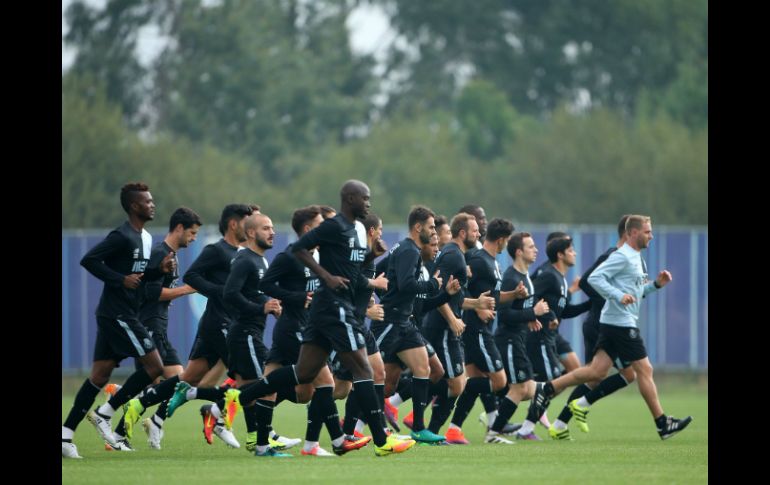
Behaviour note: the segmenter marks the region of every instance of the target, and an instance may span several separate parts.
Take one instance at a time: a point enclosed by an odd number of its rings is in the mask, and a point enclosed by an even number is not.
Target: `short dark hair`
[[[567,233],[560,231],[555,231],[548,234],[546,240],[546,244],[552,240],[558,238],[570,237]]]
[[[527,232],[518,232],[513,234],[507,245],[507,251],[511,258],[511,259],[515,260],[516,250],[523,250],[523,239],[527,237],[531,237],[531,234]]]
[[[235,219],[239,221],[243,218],[251,215],[254,211],[250,205],[242,204],[228,204],[223,210],[219,222],[219,231],[224,236],[230,220]]]
[[[493,218],[487,225],[486,241],[495,241],[500,238],[509,236],[513,233],[514,229],[512,222],[506,219],[498,218]]]
[[[435,216],[432,210],[424,206],[418,205],[412,207],[408,217],[408,228],[411,230],[416,224],[420,223],[424,223],[430,218]]]
[[[548,242],[546,249],[546,253],[550,262],[554,263],[558,261],[558,253],[563,253],[572,245],[573,241],[571,237],[567,236],[568,237],[558,237]]]
[[[369,212],[367,216],[363,220],[362,222],[367,232],[372,228],[377,227],[380,223],[380,218],[374,212]]]
[[[472,215],[478,219],[481,217],[481,206],[474,204],[468,204],[461,207],[458,211],[458,213],[467,213]]]
[[[186,207],[178,207],[171,216],[169,224],[169,232],[171,232],[175,229],[177,225],[182,224],[183,229],[188,229],[195,225],[202,225],[199,215],[192,210]]]
[[[337,212],[333,207],[326,205],[321,205],[320,208],[321,213],[323,218],[326,219],[333,213],[337,214],[335,213]]]
[[[618,237],[621,239],[626,232],[626,225],[628,218],[632,215],[628,214],[626,214],[621,217],[617,227]]]
[[[449,223],[446,216],[442,215],[436,215],[434,219],[436,228],[438,228],[443,225],[449,225]]]
[[[142,182],[137,182],[133,183],[128,183],[124,185],[121,189],[120,198],[120,202],[122,207],[126,213],[130,213],[130,207],[131,203],[135,200],[137,194],[141,192],[145,192],[149,191],[149,187]]]
[[[462,212],[455,215],[452,219],[450,223],[450,229],[452,238],[458,237],[460,231],[462,230],[469,231],[469,226],[468,221],[477,219],[471,214]]]
[[[252,210],[254,212],[261,212],[261,207],[257,204],[248,204],[248,205]]]
[[[301,232],[304,225],[311,221],[321,214],[321,208],[317,205],[311,205],[295,210],[292,217],[291,225],[297,236],[301,236]]]

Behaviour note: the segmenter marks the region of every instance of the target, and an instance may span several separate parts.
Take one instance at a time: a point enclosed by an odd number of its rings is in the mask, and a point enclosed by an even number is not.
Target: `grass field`
[[[425,483],[508,483],[525,480],[531,483],[573,483],[581,485],[599,483],[706,483],[708,479],[708,406],[707,383],[664,382],[658,387],[666,413],[681,417],[691,413],[695,419],[687,430],[666,441],[659,440],[652,420],[635,384],[596,404],[589,416],[591,434],[583,434],[573,424],[571,432],[575,442],[551,441],[539,424],[536,432],[546,440],[542,442],[517,442],[514,446],[483,444],[484,429],[476,419],[483,408],[479,401],[462,429],[472,444],[468,446],[417,446],[403,455],[374,457],[372,445],[342,457],[322,458],[300,456],[298,447],[289,451],[296,456],[289,459],[258,459],[241,449],[231,449],[215,438],[214,445],[207,445],[203,438],[198,411],[200,401],[183,406],[166,424],[162,451],[149,450],[144,432],[139,425],[132,442],[137,452],[106,452],[93,427],[85,419],[76,432],[75,441],[84,460],[62,460],[62,484],[158,484],[267,483],[396,483],[402,481]],[[283,402],[275,411],[274,426],[279,433],[293,437],[304,437],[306,407]],[[73,380],[63,381],[62,422],[70,408],[76,387]],[[567,397],[566,393],[555,399],[549,410],[550,419],[555,419]],[[245,427],[239,414],[234,430],[242,445],[245,439]],[[332,451],[325,429],[321,436],[321,446]],[[528,408],[526,404],[515,415],[513,421],[520,421]],[[399,408],[402,417],[409,411],[410,402]],[[343,402],[338,402],[339,411],[344,411]]]

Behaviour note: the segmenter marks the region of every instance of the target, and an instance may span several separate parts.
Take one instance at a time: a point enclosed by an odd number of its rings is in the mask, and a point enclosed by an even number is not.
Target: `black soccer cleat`
[[[665,425],[662,429],[658,429],[659,436],[663,440],[667,439],[686,428],[692,420],[692,416],[689,416],[683,419],[677,419],[671,416],[667,416]]]

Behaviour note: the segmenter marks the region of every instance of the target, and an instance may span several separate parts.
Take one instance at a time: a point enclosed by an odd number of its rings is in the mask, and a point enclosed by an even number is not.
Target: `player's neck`
[[[233,233],[227,232],[223,237],[224,241],[231,245],[232,246],[237,247],[241,245],[241,243],[236,237]]]
[[[515,260],[513,264],[513,267],[519,272],[523,274],[528,274],[529,264],[522,260]]]
[[[245,247],[251,250],[257,254],[263,257],[266,251],[264,248],[260,247],[255,239],[250,239],[245,242]]]
[[[494,258],[496,257],[497,253],[497,247],[496,243],[492,242],[489,242],[485,241],[482,246],[483,250],[485,250],[488,254]]]
[[[134,214],[130,214],[128,220],[129,224],[138,232],[142,232],[143,229],[146,222]]]
[[[463,240],[458,238],[456,239],[452,239],[451,243],[452,242],[454,242],[458,247],[462,253],[465,253],[467,250]]]
[[[167,235],[164,239],[164,243],[172,249],[173,251],[178,252],[179,246],[178,248],[178,244],[176,244],[175,238],[172,237],[172,234],[167,234]]]
[[[559,261],[555,262],[557,263],[553,263],[553,267],[557,269],[562,275],[566,275],[567,272],[569,268],[565,262]]]

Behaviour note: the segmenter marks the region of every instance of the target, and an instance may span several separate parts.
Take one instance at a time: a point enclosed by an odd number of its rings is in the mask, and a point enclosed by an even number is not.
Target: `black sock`
[[[177,375],[162,382],[154,386],[148,387],[139,399],[140,402],[145,409],[151,406],[171,398],[174,392],[174,388],[179,381],[179,376]]]
[[[628,383],[622,374],[618,373],[603,379],[597,387],[586,394],[585,397],[589,404],[592,404],[601,399],[627,386]]]
[[[484,407],[485,412],[490,413],[495,411],[498,409],[498,405],[496,395],[490,391],[486,392],[480,394],[479,397]]]
[[[342,428],[344,434],[349,435],[354,434],[356,424],[360,415],[360,409],[354,395],[355,391],[352,389],[346,400],[345,407],[345,415]]]
[[[585,396],[591,389],[584,383],[574,388],[567,400],[567,402],[558,417],[558,419],[564,423],[568,423],[572,417],[572,413],[569,408],[568,404],[575,399]]]
[[[298,383],[294,370],[294,366],[287,366],[276,370],[262,380],[250,383],[242,387],[239,399],[241,404],[248,403],[258,398],[269,395],[284,387],[297,385]]]
[[[276,405],[281,402],[285,400],[295,403],[297,403],[296,387],[292,385],[293,386],[285,386],[278,390],[277,395],[276,401]]]
[[[126,437],[125,424],[125,415],[123,415],[114,431],[114,434],[122,437]]]
[[[427,404],[430,381],[428,377],[422,378],[414,377],[412,378],[413,400],[413,431],[418,432],[425,429],[424,420],[424,411]]]
[[[74,431],[85,416],[97,396],[101,390],[101,388],[91,383],[90,379],[86,379],[76,395],[73,405],[63,425],[64,426]]]
[[[399,380],[398,385],[396,391],[399,395],[404,403],[405,402],[412,398],[413,387],[412,386],[412,375],[402,375]]]
[[[383,382],[382,384],[374,384],[374,387],[377,398],[378,405],[381,412],[379,413],[380,419],[380,425],[382,429],[387,428],[387,423],[384,414],[383,410],[384,406],[384,388],[385,386]]]
[[[667,421],[667,417],[664,413],[662,415],[654,419],[656,426],[659,431],[664,429],[666,425]]]
[[[488,377],[475,377],[468,379],[465,389],[458,399],[454,414],[451,423],[461,428],[465,420],[472,409],[476,399],[482,392],[491,392],[491,385]]]
[[[251,407],[255,408],[255,415],[257,423],[257,446],[263,446],[268,445],[269,432],[272,421],[274,405],[273,401],[258,399],[255,405]]]
[[[441,379],[436,383],[430,383],[429,390],[429,398],[442,396],[446,398],[448,394],[448,381],[445,379]]]
[[[108,402],[111,407],[115,410],[118,409],[146,387],[153,382],[154,378],[148,375],[144,368],[142,368],[131,374],[124,384]]]
[[[368,417],[368,423],[382,423],[380,415],[382,414],[381,405],[377,404],[378,397],[375,391],[373,382],[371,379],[354,382],[353,385],[356,390],[355,396],[362,411],[362,415]],[[383,427],[374,425],[369,426],[376,446],[384,446],[387,440]]]
[[[438,394],[436,402],[433,407],[431,419],[429,423],[428,429],[434,433],[439,434],[440,430],[454,410],[457,399],[457,396],[447,396],[447,392],[442,394]]]
[[[543,388],[543,392],[546,398],[553,398],[555,395],[555,390],[550,380],[544,384]]]
[[[247,429],[247,433],[252,433],[257,431],[257,426],[258,416],[257,411],[258,405],[247,407],[243,407],[244,421],[245,419]]]
[[[164,420],[166,419],[167,415],[168,400],[166,400],[161,403],[156,412],[155,415],[156,416],[161,419]]]
[[[197,394],[196,399],[207,400],[213,402],[217,402],[224,398],[225,393],[222,389],[218,387],[212,388],[197,388]]]
[[[318,401],[319,413],[319,417],[325,425],[332,441],[343,435],[343,432],[339,422],[339,414],[333,396],[333,387],[318,387],[315,391]]]
[[[307,406],[307,423],[305,439],[307,441],[318,442],[320,437],[320,433],[323,423],[322,407],[319,400],[323,397],[318,394],[320,388],[316,388],[310,402]]]
[[[502,401],[498,411],[498,415],[495,420],[490,429],[497,432],[502,432],[502,430],[516,410],[518,405],[511,400],[510,398],[506,397]]]

